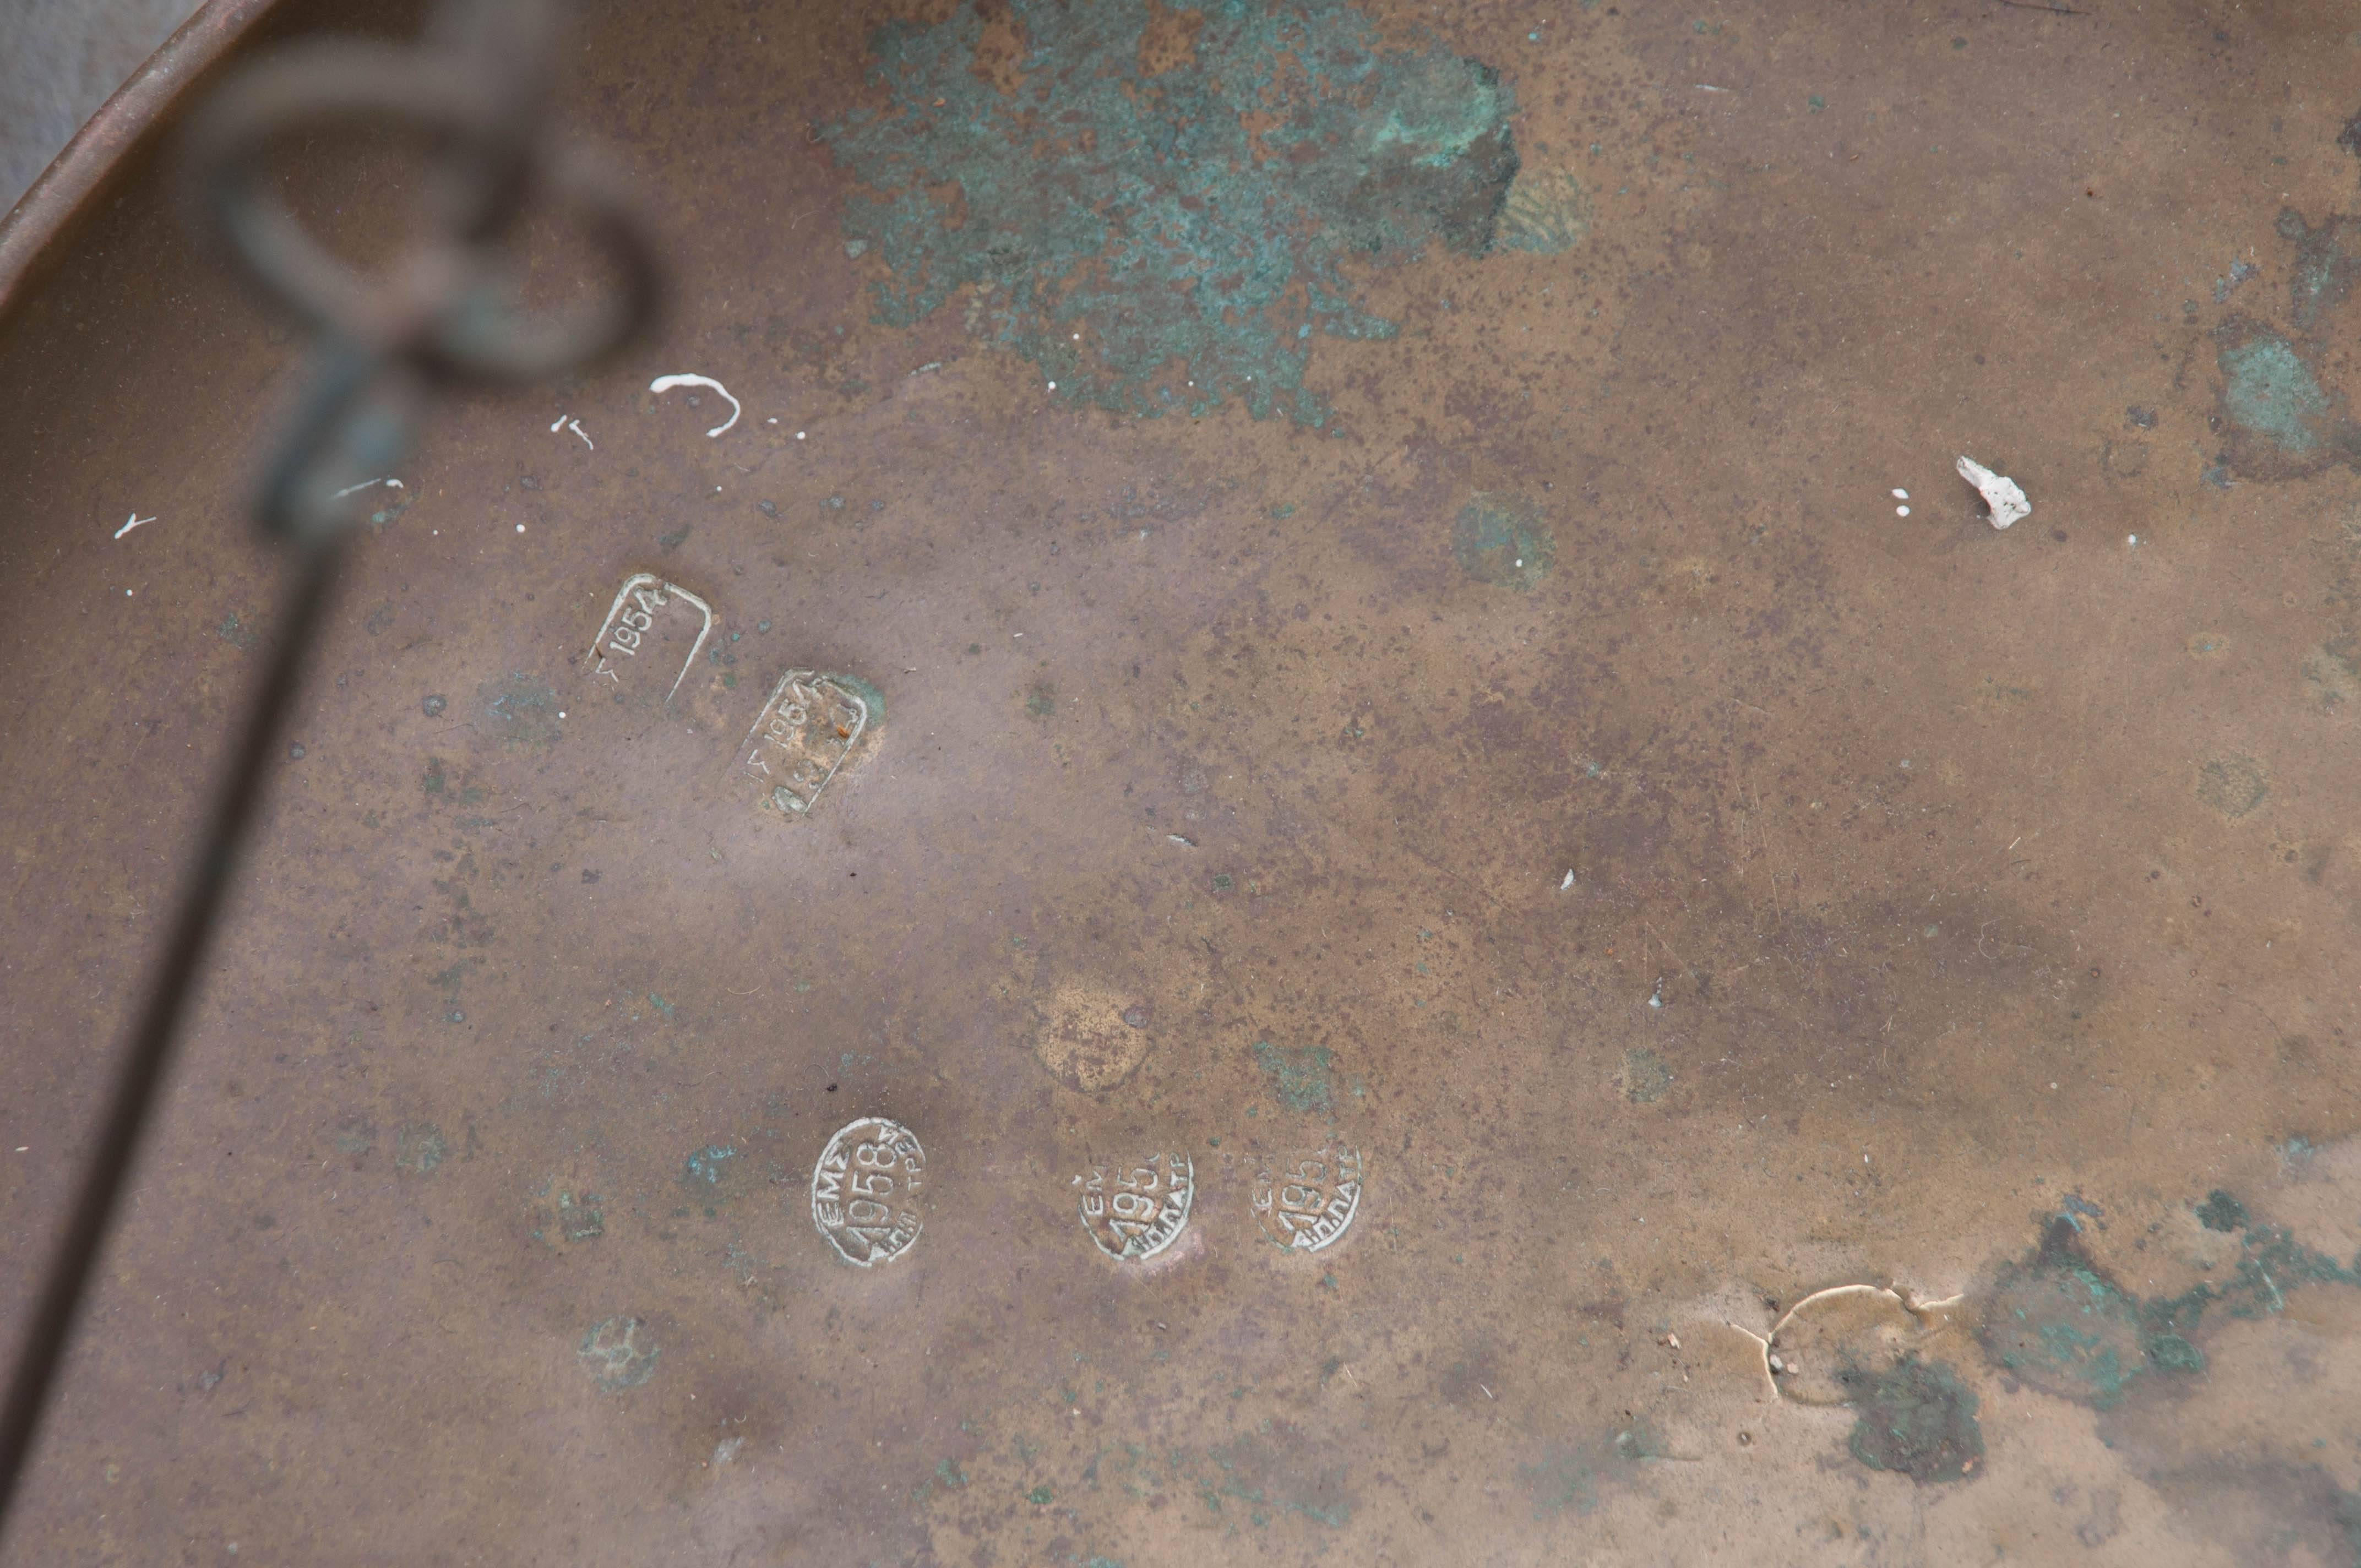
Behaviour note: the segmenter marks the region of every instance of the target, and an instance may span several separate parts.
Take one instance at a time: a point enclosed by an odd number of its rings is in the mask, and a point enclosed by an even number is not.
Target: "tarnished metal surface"
[[[557,396],[449,411],[358,557],[264,842],[33,1482],[15,1561],[247,1562],[2351,1562],[2361,1526],[2361,1184],[2351,1004],[2360,494],[2352,413],[2361,39],[2341,6],[1799,14],[1784,5],[1436,13],[1308,3],[1276,22],[1104,0],[902,15],[783,6],[593,7],[566,104],[656,192],[686,289],[661,345]],[[292,357],[136,187],[0,339],[9,681],[5,1214],[27,1237],[54,1213],[269,589],[238,509]],[[896,1255],[856,1268],[822,1233],[822,1151],[864,1116],[921,1145],[922,1223]],[[737,750],[790,670],[853,694],[865,718],[808,813],[766,807]],[[715,624],[676,694],[598,676],[589,643],[636,572],[705,600]],[[292,198],[352,255],[394,246],[402,164],[321,148],[291,170]],[[1316,1251],[1266,1231],[1281,1178],[1345,1150],[1360,1161],[1350,1224]],[[1186,1221],[1153,1253],[1106,1245],[1118,1191],[1167,1212],[1186,1159]],[[1996,533],[1951,468],[1963,453],[2024,483],[2033,515]],[[537,236],[554,295],[578,285],[555,227]]]

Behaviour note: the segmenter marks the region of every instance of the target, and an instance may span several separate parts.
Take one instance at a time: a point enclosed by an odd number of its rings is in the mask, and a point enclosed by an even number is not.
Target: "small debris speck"
[[[428,695],[422,700],[422,710],[427,718],[439,718],[445,712],[447,705],[445,697],[440,695]]]

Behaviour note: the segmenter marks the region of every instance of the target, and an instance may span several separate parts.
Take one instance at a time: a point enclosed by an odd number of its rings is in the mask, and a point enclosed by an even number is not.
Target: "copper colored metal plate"
[[[2361,1176],[2352,945],[2361,905],[2361,36],[2348,6],[1562,7],[752,5],[585,6],[564,107],[640,180],[675,269],[665,334],[604,373],[521,398],[445,403],[372,509],[6,1550],[8,1562],[751,1563],[2349,1562],[2361,1513]],[[303,348],[197,256],[153,170],[136,170],[0,329],[5,826],[0,1311],[18,1321],[275,601],[245,509]],[[814,1168],[836,1130],[867,1117],[923,1145],[924,1234],[884,1267],[851,1267],[813,1221]],[[292,147],[288,194],[348,255],[390,254],[417,167],[399,148]],[[1190,1162],[1186,1228],[1146,1261],[1110,1256],[1078,1219],[1076,1176],[1150,1153]],[[589,649],[637,573],[697,596],[713,620],[678,683],[605,681]],[[1275,1242],[1257,1193],[1323,1149],[1361,1161],[1350,1225],[1317,1249]],[[835,705],[790,728],[826,789],[766,810],[740,753],[791,671]],[[286,7],[283,30],[414,28],[409,7],[320,2]],[[1953,467],[1963,454],[2023,485],[2032,515],[1996,532]],[[555,222],[529,229],[545,296],[592,287]]]

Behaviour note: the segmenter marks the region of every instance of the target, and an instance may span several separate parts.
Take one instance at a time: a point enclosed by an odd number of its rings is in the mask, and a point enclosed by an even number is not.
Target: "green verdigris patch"
[[[2289,1293],[2315,1284],[2361,1288],[2361,1253],[2348,1265],[2302,1244],[2284,1228],[2252,1224],[2243,1203],[2218,1189],[2194,1212],[2210,1230],[2240,1232],[2240,1255],[2227,1279],[2199,1283],[2179,1296],[2144,1300],[2121,1289],[2081,1253],[2073,1219],[2062,1216],[2049,1223],[2035,1258],[2004,1271],[1981,1334],[1989,1359],[2045,1391],[2106,1409],[2119,1402],[2135,1380],[2147,1373],[2202,1374],[2208,1363],[2196,1341],[2210,1312],[2253,1320],[2284,1311]]]
[[[643,1384],[653,1376],[661,1350],[642,1319],[618,1315],[600,1323],[585,1333],[577,1353],[590,1367],[600,1389],[616,1393]]]
[[[2308,476],[2339,463],[2361,466],[2361,426],[2348,417],[2342,394],[2323,388],[2319,377],[2326,334],[2293,338],[2246,318],[2233,318],[2217,330],[2217,363],[2223,378],[2216,419],[2226,438],[2216,472],[2270,482]]]
[[[1921,1361],[1910,1354],[1889,1371],[1868,1381],[1855,1403],[1859,1413],[1848,1444],[1854,1457],[1872,1469],[1905,1474],[1920,1484],[1969,1478],[1986,1452],[1976,1415],[1978,1401],[1946,1365]]]
[[[1670,1091],[1674,1082],[1674,1075],[1668,1064],[1654,1051],[1642,1047],[1626,1051],[1620,1086],[1627,1100],[1635,1104],[1653,1104],[1662,1100]]]
[[[1333,1095],[1328,1075],[1331,1053],[1325,1047],[1277,1047],[1267,1041],[1257,1041],[1253,1048],[1257,1063],[1270,1079],[1277,1096],[1290,1110],[1310,1113],[1328,1113],[1333,1108]]]
[[[2251,758],[2235,755],[2208,762],[2199,768],[2196,793],[2200,802],[2234,820],[2246,816],[2260,806],[2268,794],[2268,776],[2259,762]]]
[[[1540,583],[1554,561],[1554,542],[1537,509],[1522,499],[1506,494],[1478,492],[1458,514],[1453,526],[1452,556],[1462,571],[1481,583],[1529,591]]]
[[[2290,455],[2311,453],[2321,445],[2320,425],[2330,414],[2330,403],[2310,368],[2288,339],[2275,333],[2261,332],[2218,354],[2219,365],[2225,378],[2224,402],[2232,420],[2243,429],[2264,436]]]
[[[873,684],[857,676],[839,672],[822,672],[822,678],[848,689],[860,697],[868,709],[864,732],[882,724],[885,718],[886,701],[883,692]]]
[[[2062,1218],[2051,1223],[2037,1255],[2027,1265],[2005,1270],[1994,1289],[1981,1337],[1991,1361],[2044,1392],[2108,1409],[2121,1401],[2127,1385],[2147,1370],[2138,1302],[2092,1266],[2075,1245],[2073,1222]]]
[[[398,1168],[414,1174],[425,1174],[433,1171],[443,1162],[448,1152],[447,1141],[439,1127],[428,1123],[405,1123],[398,1129],[395,1161]]]
[[[2361,280],[2361,218],[2345,214],[2330,214],[2316,226],[2308,225],[2301,214],[2290,208],[2282,212],[2275,225],[2279,235],[2295,245],[2295,258],[2290,275],[2291,321],[2298,329],[2309,332],[2317,328],[2324,315],[2344,302]]]
[[[1149,61],[1141,47],[1159,14],[1154,0],[1011,0],[988,21],[974,0],[965,1],[933,26],[892,22],[874,34],[873,81],[886,101],[830,124],[821,133],[842,163],[874,192],[848,199],[841,225],[852,254],[877,253],[891,271],[873,286],[876,320],[908,327],[970,290],[970,323],[1037,364],[1063,397],[1139,416],[1203,412],[1236,398],[1258,419],[1277,413],[1319,427],[1330,417],[1326,398],[1303,385],[1312,333],[1350,339],[1391,337],[1397,325],[1356,305],[1346,261],[1411,259],[1433,242],[1471,256],[1488,251],[1519,161],[1510,127],[1515,95],[1492,69],[1436,48],[1383,49],[1371,21],[1344,0],[1210,5],[1186,55]]]
[[[2206,1229],[2226,1234],[2243,1230],[2248,1223],[2249,1216],[2243,1205],[2229,1192],[2217,1189],[2210,1192],[2205,1201],[2196,1207],[2195,1214]]]
[[[578,1199],[571,1192],[560,1191],[556,1201],[556,1217],[560,1233],[567,1242],[577,1244],[603,1236],[602,1200],[596,1193],[586,1193]]]

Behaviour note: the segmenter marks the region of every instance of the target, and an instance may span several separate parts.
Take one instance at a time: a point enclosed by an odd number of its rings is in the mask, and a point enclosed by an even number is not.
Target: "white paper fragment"
[[[1982,495],[1991,511],[1993,526],[1997,530],[2005,530],[2030,513],[2031,507],[2023,490],[2014,479],[1994,473],[1968,456],[1961,455],[1957,458],[1957,472]]]
[[[731,403],[732,412],[729,420],[707,432],[708,437],[717,437],[736,423],[741,411],[739,400],[719,381],[708,377],[693,374],[677,374],[660,377],[651,382],[649,389],[652,393],[660,393],[681,387],[700,387],[711,389]]]

